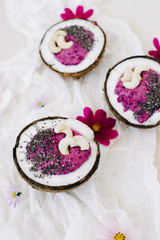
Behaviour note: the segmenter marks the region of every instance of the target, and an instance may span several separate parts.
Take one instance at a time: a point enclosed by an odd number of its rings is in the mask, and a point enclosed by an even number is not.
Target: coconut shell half
[[[125,59],[119,62],[114,66],[107,72],[106,79],[104,85],[105,98],[108,105],[110,109],[117,118],[121,121],[130,126],[143,129],[155,127],[160,124],[160,75],[160,62],[154,58],[147,56],[141,55],[139,56],[133,56]],[[131,68],[133,72],[137,66],[141,66],[146,64],[150,69],[147,71],[142,71],[140,77],[141,75],[141,80],[138,86],[134,89],[126,89],[123,85],[121,79],[125,72],[125,68]]]
[[[97,66],[101,59],[105,50],[106,42],[106,37],[104,32],[99,25],[94,22],[88,20],[82,19],[71,19],[59,22],[48,29],[41,40],[39,52],[42,59],[45,64],[54,71],[64,77],[80,78],[83,75],[90,71]],[[72,37],[73,45],[70,49],[62,49],[62,52],[56,53],[51,52],[48,46],[49,41],[53,38],[53,34],[60,30],[67,31],[67,35],[65,38],[67,43],[67,36]],[[77,45],[81,47],[77,48]],[[80,58],[81,60],[76,61]]]
[[[15,146],[13,149],[13,156],[16,167],[19,173],[24,180],[34,188],[42,191],[51,192],[58,192],[70,190],[75,188],[79,186],[85,182],[91,177],[98,167],[100,157],[99,144],[95,141],[93,131],[86,125],[77,120],[73,119],[69,119],[56,116],[58,117],[49,117],[37,120],[33,122],[28,125],[21,131],[17,137]],[[90,148],[90,154],[88,158],[79,166],[73,171],[70,171],[66,173],[58,173],[59,169],[66,170],[61,160],[65,157],[60,152],[58,148],[51,147],[53,142],[49,146],[51,141],[53,141],[52,136],[60,136],[55,134],[57,133],[52,134],[55,127],[58,123],[62,123],[69,127],[73,131],[75,135],[81,135],[86,138],[89,144]],[[36,166],[45,166],[52,158],[52,161],[49,166],[50,171],[40,169]],[[70,157],[69,162],[73,160],[77,159],[77,155],[69,154]],[[35,165],[28,156],[33,156],[32,160],[37,159]],[[80,149],[84,157],[86,151]],[[78,147],[74,147],[74,151],[79,148]],[[76,165],[76,161],[69,166],[75,163]],[[79,157],[79,161],[80,159],[83,157]],[[58,140],[54,140],[55,142]],[[70,150],[71,153],[71,147]]]

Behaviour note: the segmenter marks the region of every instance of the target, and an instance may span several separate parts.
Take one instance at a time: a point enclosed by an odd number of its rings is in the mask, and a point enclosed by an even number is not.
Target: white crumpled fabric
[[[91,107],[93,111],[101,108],[105,110],[108,116],[113,117],[105,102],[103,88],[105,76],[109,68],[123,58],[133,55],[144,54],[139,40],[124,21],[109,18],[101,14],[99,7],[104,0],[73,1],[55,0],[6,0],[6,11],[9,22],[14,29],[25,35],[27,42],[27,47],[18,52],[16,56],[0,65],[0,139],[0,229],[0,239],[7,240],[13,239],[18,240],[52,240],[92,240],[96,239],[95,228],[96,224],[101,224],[105,215],[109,214],[119,219],[127,216],[132,219],[134,226],[142,230],[142,239],[148,240],[152,239],[159,240],[160,232],[160,186],[157,180],[157,171],[153,164],[156,146],[156,140],[159,129],[142,130],[129,127],[117,121],[116,127],[120,136],[108,147],[100,146],[101,152],[101,161],[98,169],[89,181],[78,188],[74,190],[62,193],[47,193],[36,190],[29,186],[19,175],[13,161],[12,152],[16,137],[20,130],[28,123],[38,118],[57,115],[76,118],[75,117],[82,114],[85,106]],[[103,59],[97,67],[78,81],[70,79],[65,80],[56,73],[47,68],[41,60],[39,53],[39,43],[46,29],[55,23],[61,20],[60,15],[67,6],[74,11],[79,4],[83,4],[86,10],[93,8],[95,13],[90,19],[97,21],[106,33],[107,39],[107,47]],[[7,187],[10,182],[15,184],[22,194],[16,208],[9,207],[6,200]],[[47,97],[45,107],[38,110],[32,109],[32,104],[36,98],[40,98],[44,93]]]

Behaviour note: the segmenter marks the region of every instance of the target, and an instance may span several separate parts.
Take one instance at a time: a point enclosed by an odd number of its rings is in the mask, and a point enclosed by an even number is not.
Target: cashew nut
[[[65,37],[61,35],[60,34],[57,38],[57,44],[60,48],[64,49],[68,49],[68,48],[72,47],[73,43],[73,41],[66,42],[65,39]]]
[[[55,133],[65,133],[67,137],[73,137],[73,134],[71,129],[66,125],[62,123],[58,123],[58,125],[57,123],[54,129]]]
[[[132,89],[136,88],[139,84],[142,78],[141,77],[139,74],[140,73],[133,72],[131,81],[129,82],[123,82],[123,86],[128,89]]]
[[[78,146],[82,149],[80,150],[88,150],[89,148],[89,144],[86,138],[80,135],[73,136],[72,130],[66,125],[63,123],[57,123],[54,129],[55,133],[65,133],[66,135],[59,143],[58,148],[59,146],[59,150],[63,156],[69,154],[69,146],[74,147]]]
[[[49,41],[48,43],[48,47],[51,52],[54,53],[59,53],[62,49],[59,47],[57,47],[54,41]]]
[[[52,36],[51,40],[56,42],[57,41],[57,37],[61,35],[65,37],[66,35],[67,37],[67,32],[66,32],[63,30],[59,30],[55,32],[54,32]]]
[[[71,47],[72,47],[73,43],[73,41],[66,42],[65,40],[65,36],[67,36],[67,32],[66,32],[62,30],[57,30],[59,31],[54,32],[51,39],[48,43],[48,47],[51,52],[54,53],[58,53],[62,51],[62,49],[67,49]]]
[[[121,77],[121,80],[122,82],[131,81],[132,75],[132,69],[130,67],[126,67],[123,77]]]
[[[76,135],[78,136],[70,137],[66,137],[62,139],[59,143],[58,148],[59,146],[59,151],[60,151],[62,155],[68,155],[69,153],[69,146],[74,147],[75,147],[79,146],[81,149],[82,150],[88,150],[89,148],[89,144],[86,138],[82,137],[84,136]]]
[[[145,65],[140,65],[136,67],[135,68],[133,73],[132,71],[132,79],[131,77],[130,82],[126,81],[123,82],[123,86],[128,89],[133,89],[137,87],[139,85],[142,78],[141,76],[141,72],[146,71],[147,71],[151,68],[149,66]]]
[[[73,137],[66,137],[62,139],[59,143],[58,148],[59,146],[59,151],[60,151],[62,155],[68,155],[69,153],[69,146],[74,143],[74,141]]]
[[[80,135],[75,136],[73,137],[74,141],[74,143],[69,146],[74,147],[78,146],[82,149],[80,150],[88,150],[89,148],[89,144],[86,138]]]
[[[140,65],[136,67],[134,71],[135,72],[136,72],[140,74],[142,73],[140,72],[147,71],[151,68],[147,65]]]

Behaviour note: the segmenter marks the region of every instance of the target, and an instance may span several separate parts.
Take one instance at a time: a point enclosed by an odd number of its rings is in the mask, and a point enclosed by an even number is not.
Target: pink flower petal
[[[8,204],[10,207],[12,205],[13,201],[11,198]]]
[[[108,135],[109,139],[114,139],[118,136],[118,132],[115,130],[109,129],[111,130],[103,130],[103,132],[107,137]]]
[[[65,10],[65,13],[61,14],[61,18],[64,20],[73,19],[75,18],[75,14],[68,8],[63,9]]]
[[[84,12],[84,7],[81,5],[79,5],[76,9],[76,14],[75,14],[70,10],[72,9],[66,8],[64,9],[65,11],[66,12],[61,14],[61,18],[64,20],[73,19],[75,18],[88,19],[91,15],[92,17],[93,11],[94,13],[93,9],[89,9],[88,11]]]
[[[71,9],[67,8],[65,8],[65,13],[69,16],[67,17],[74,18],[75,18],[75,14],[73,13]]]
[[[148,51],[149,55],[153,55],[151,56],[156,55],[158,54],[157,50],[150,50],[149,53]]]
[[[9,193],[13,188],[14,190],[13,186],[9,185],[8,187]]]
[[[46,95],[43,94],[41,97],[41,101],[43,105],[45,105],[47,97],[46,99]]]
[[[160,47],[159,42],[157,38],[154,38],[153,41],[153,43],[157,50],[160,51]]]
[[[114,237],[116,233],[114,234],[111,230],[112,227],[110,223],[108,224],[110,225],[101,225],[97,226],[95,230],[96,230],[97,234],[96,233],[97,237],[96,239],[99,240],[114,240]]]
[[[79,115],[76,119],[80,121],[85,124],[91,128],[92,126],[87,118],[80,116]]]
[[[63,20],[67,20],[68,19],[67,15],[63,13],[62,15],[61,13],[61,17]]]
[[[17,190],[16,186],[11,183],[10,182],[8,189],[9,189],[16,192]]]
[[[133,233],[134,235],[134,230],[136,229],[133,228],[133,224],[130,218],[127,217],[123,220],[122,221],[120,225],[120,230],[127,238],[128,236],[129,233]]]
[[[116,130],[112,130],[112,129],[115,125],[115,119],[109,118],[106,117],[107,114],[106,113],[103,109],[98,109],[95,113],[95,115],[94,116],[92,111],[89,107],[85,107],[83,111],[84,117],[82,116],[78,116],[76,119],[84,123],[90,127],[92,130],[92,126],[97,123],[98,124],[101,126],[100,129],[100,131],[96,131],[95,129],[94,133],[95,137],[99,143],[108,146],[110,143],[110,139],[113,139],[117,137],[118,136],[118,132]]]
[[[109,146],[110,142],[108,137],[106,135],[105,136],[103,132],[96,132],[95,135],[96,140],[101,144],[106,145],[104,146]]]
[[[9,184],[8,189],[8,191],[6,191],[8,196],[7,195],[8,204],[9,206],[13,205],[14,209],[15,208],[19,201],[19,199],[18,199],[20,195],[18,195],[17,194],[19,193],[15,185],[11,184]],[[16,194],[17,196],[13,197],[12,194],[14,191]]]
[[[120,230],[126,237],[126,239],[139,239],[140,235],[141,237],[142,232],[139,228],[135,228],[132,221],[129,217],[127,217],[121,221],[120,226]]]
[[[79,18],[84,18],[84,9],[82,5],[79,5],[76,10],[76,17]]]
[[[158,51],[154,50],[152,50],[148,52],[148,54],[158,60],[160,60],[160,56]]]
[[[112,118],[107,118],[105,119],[104,119],[101,126],[102,126],[102,130],[105,129],[112,129],[114,126],[115,128],[116,120]]]
[[[95,133],[96,140],[100,143],[106,146],[109,146],[110,142],[110,139],[114,139],[118,136],[118,132],[115,130],[105,130],[101,131],[97,133]]]
[[[18,198],[16,197],[15,201],[14,199],[14,203],[13,207],[15,208],[18,203]]]
[[[94,119],[95,123],[100,123],[100,125],[102,121],[103,122],[106,118],[106,112],[104,110],[100,109],[99,109],[95,112],[95,116]]]
[[[34,102],[33,104],[32,102],[32,107],[31,108],[35,110],[40,109],[40,107]]]
[[[105,240],[114,240],[114,236],[119,232],[125,235],[125,239],[128,240],[142,239],[142,235],[141,237],[142,232],[140,229],[134,228],[133,224],[130,218],[128,218],[128,217],[120,221],[122,222],[119,222],[118,220],[117,224],[114,220],[114,219],[109,216],[106,216],[104,219],[103,225],[98,225],[97,232],[96,236],[99,237],[96,239]]]
[[[91,9],[89,10],[83,14],[84,18],[87,19],[92,16],[94,11],[92,10],[94,9]]]
[[[114,220],[111,216],[106,215],[104,218],[104,224],[106,227],[107,231],[113,231],[111,232],[115,234],[118,230],[117,226]]]
[[[94,116],[92,111],[89,107],[85,107],[83,111],[84,117],[87,118],[91,125],[93,125],[94,121]]]

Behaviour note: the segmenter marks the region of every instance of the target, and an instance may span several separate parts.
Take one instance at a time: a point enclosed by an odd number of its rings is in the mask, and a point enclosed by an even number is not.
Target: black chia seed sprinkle
[[[140,104],[140,110],[136,113],[134,114],[135,118],[137,118],[141,116],[144,113],[149,114],[147,115],[152,116],[155,112],[156,111],[160,109],[160,75],[154,71],[153,70],[149,70],[148,78],[146,80],[148,83],[148,87],[146,97],[147,98],[146,102]]]
[[[92,47],[94,42],[94,38],[93,34],[89,31],[84,29],[83,27],[75,25],[72,26],[64,28],[64,31],[68,32],[67,33],[67,35],[71,36],[75,36],[76,38],[75,37],[75,42],[77,42],[84,48],[88,51],[90,51]]]
[[[70,154],[64,156],[59,152],[58,145],[61,139],[65,137],[65,134],[62,133],[56,134],[53,129],[48,129],[46,130],[38,130],[37,134],[35,135],[27,145],[26,150],[26,161],[32,163],[32,167],[30,167],[30,171],[33,172],[35,177],[44,178],[45,175],[49,176],[53,175],[57,175],[66,174],[75,170],[80,166],[88,159],[91,152],[91,147],[89,150],[81,151],[79,147],[71,148],[70,149]]]

